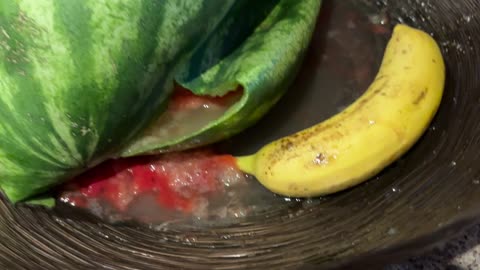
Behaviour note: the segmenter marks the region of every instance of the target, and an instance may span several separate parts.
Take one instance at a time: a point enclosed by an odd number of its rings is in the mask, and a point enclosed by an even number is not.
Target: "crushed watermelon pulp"
[[[134,219],[148,221],[159,213],[172,212],[198,216],[207,215],[206,210],[213,200],[225,195],[231,187],[241,185],[245,186],[248,176],[237,169],[233,155],[220,155],[208,148],[195,150],[151,156],[147,156],[109,160],[90,170],[69,182],[62,188],[59,197],[60,201],[73,206],[89,210],[96,215],[115,221]],[[177,86],[166,113],[194,111],[201,107],[206,109],[210,108],[227,107],[238,94],[236,90],[222,97],[214,97],[196,96],[182,88]]]

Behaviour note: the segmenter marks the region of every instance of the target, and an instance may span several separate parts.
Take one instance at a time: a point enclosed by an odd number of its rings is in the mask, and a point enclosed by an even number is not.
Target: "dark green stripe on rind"
[[[98,5],[93,10],[95,15],[89,25],[94,33],[92,37],[92,47],[88,52],[94,55],[93,60],[94,66],[85,71],[79,70],[78,75],[92,75],[91,79],[84,76],[76,88],[74,84],[65,96],[65,101],[73,108],[78,107],[72,117],[76,117],[77,131],[77,142],[89,156],[90,166],[97,163],[114,154],[116,149],[127,141],[150,120],[154,111],[158,111],[168,95],[168,89],[160,88],[156,91],[151,90],[163,74],[159,69],[151,67],[155,60],[155,52],[159,44],[157,33],[164,23],[164,6],[157,1],[147,0],[141,1],[105,1],[101,5],[94,1],[90,1],[90,5]],[[98,86],[88,86],[95,81]]]
[[[194,53],[190,58],[187,65],[182,68],[176,77],[176,81],[187,82],[194,80],[213,66],[219,63],[222,59],[226,57],[238,48],[239,44],[242,44],[255,30],[258,26],[278,4],[279,0],[266,0],[253,2],[249,0],[237,0],[229,11],[213,32],[209,35],[205,41],[198,46]]]
[[[74,73],[79,75],[69,78],[68,86],[70,89],[63,98],[68,104],[72,111],[77,112],[76,114],[69,114],[68,119],[72,124],[71,131],[71,135],[76,138],[75,146],[81,156],[82,161],[87,162],[93,154],[91,148],[85,146],[91,144],[94,136],[90,127],[91,116],[93,112],[97,112],[99,107],[103,107],[103,102],[94,91],[100,88],[94,79],[93,67],[96,63],[92,54],[93,45],[92,32],[92,26],[88,23],[91,21],[92,11],[85,0],[55,0],[54,5],[55,10],[53,17],[55,30],[65,38],[66,44],[69,48],[69,56],[74,67]],[[97,126],[101,123],[97,120]],[[98,117],[102,117],[101,113]]]
[[[178,79],[182,85],[199,95],[222,95],[240,85],[245,89],[244,97],[219,119],[192,134],[169,141],[162,141],[152,142],[152,138],[148,137],[144,140],[140,138],[132,143],[124,152],[124,156],[138,155],[145,152],[150,153],[185,149],[215,142],[233,135],[252,125],[274,105],[286,90],[294,78],[312,35],[321,4],[321,0],[278,0],[272,11],[246,40],[224,58],[227,46],[215,42],[228,42],[234,34],[241,36],[236,25],[227,23],[215,31],[211,37],[206,41],[205,46],[200,46],[189,63],[179,75]],[[258,12],[262,14],[269,8],[265,2],[248,5],[250,12]],[[232,13],[230,20],[235,21],[235,17],[245,19],[250,18],[242,13]],[[216,63],[205,71],[206,66]],[[194,69],[200,63],[202,68]],[[251,30],[246,27],[245,31]]]

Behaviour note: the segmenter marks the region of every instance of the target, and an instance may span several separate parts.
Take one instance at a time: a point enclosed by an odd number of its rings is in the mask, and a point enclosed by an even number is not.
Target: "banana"
[[[387,45],[378,74],[366,92],[346,109],[330,118],[316,125],[268,144],[252,155],[236,157],[238,167],[243,171],[253,175],[268,189],[277,194],[295,197],[312,197],[334,193],[356,185],[374,176],[397,159],[413,146],[425,131],[436,113],[442,98],[445,80],[445,64],[440,50],[435,40],[426,33],[403,24],[395,25],[393,33]]]

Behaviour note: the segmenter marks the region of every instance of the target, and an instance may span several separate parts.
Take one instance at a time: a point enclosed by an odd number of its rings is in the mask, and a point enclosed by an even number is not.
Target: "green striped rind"
[[[60,183],[115,154],[120,147],[129,141],[155,117],[160,113],[171,90],[173,77],[176,71],[195,47],[205,39],[206,33],[211,33],[233,5],[234,0],[138,0],[134,1],[114,0],[0,0],[0,186],[11,201],[19,201],[46,190]]]
[[[229,91],[235,89],[240,85],[244,88],[245,93],[241,100],[233,106],[220,118],[194,133],[171,141],[155,141],[150,137],[141,137],[133,141],[125,150],[122,155],[129,156],[145,153],[150,153],[183,149],[211,143],[231,136],[241,131],[254,123],[274,105],[286,90],[295,76],[303,55],[309,43],[321,4],[321,0],[281,0],[269,1],[265,0],[245,5],[237,3],[215,31],[196,50],[188,62],[178,73],[176,79],[184,86],[199,95],[223,95]],[[252,10],[257,12],[251,15]],[[231,46],[240,43],[240,46]]]

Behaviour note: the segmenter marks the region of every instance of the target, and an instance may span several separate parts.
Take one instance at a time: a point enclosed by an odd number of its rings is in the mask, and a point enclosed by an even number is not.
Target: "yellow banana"
[[[358,99],[343,111],[323,122],[309,128],[266,145],[255,154],[237,158],[237,163],[240,169],[255,176],[266,188],[281,195],[299,197],[311,197],[333,193],[356,185],[375,175],[402,155],[415,143],[428,127],[438,108],[442,98],[445,79],[445,66],[440,49],[434,39],[424,32],[401,24],[395,27],[386,49],[379,72],[367,91]]]

